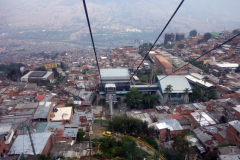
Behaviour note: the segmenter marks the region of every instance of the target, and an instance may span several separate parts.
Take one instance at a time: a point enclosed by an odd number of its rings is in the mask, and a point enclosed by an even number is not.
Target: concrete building
[[[227,123],[229,123],[229,125],[227,129],[226,142],[228,142],[228,143],[237,145],[239,148],[240,144],[240,122],[239,120],[235,120]]]
[[[46,70],[54,68],[57,68],[57,63],[47,63],[49,64],[44,64],[44,66]]]
[[[197,112],[190,113],[189,119],[191,123],[191,126],[194,127],[207,126],[216,124],[216,123],[207,113],[199,111],[195,111]]]
[[[54,138],[55,142],[68,142],[72,143],[71,142],[75,143],[77,138],[78,129],[78,125],[74,125],[77,127],[75,128],[60,128],[60,129],[58,128],[56,129]]]
[[[192,84],[198,85],[201,86],[205,86],[206,88],[210,88],[214,87],[214,85],[208,82],[205,82],[204,79],[205,76],[203,76],[197,73],[191,73],[190,75],[186,75],[185,78]]]
[[[165,77],[165,75],[161,75],[163,76],[157,76],[158,80],[158,94],[163,98],[159,99],[161,100],[161,103],[172,102],[183,102],[187,103],[189,101],[188,94],[192,92],[191,90],[191,86],[190,85],[184,76],[178,75],[174,75]],[[168,92],[166,89],[168,86],[169,85],[173,86],[171,88],[172,90]],[[184,91],[188,88],[188,92]]]
[[[120,68],[122,69],[100,69],[101,78],[102,82],[102,86],[100,88],[101,94],[104,94],[104,88],[106,84],[115,84],[116,86],[116,93],[119,94],[125,94],[127,90],[128,91],[130,87],[130,83],[129,78],[130,80],[130,75],[128,71],[128,69],[124,68]],[[101,80],[99,83],[101,84]]]
[[[218,68],[223,71],[225,70],[229,70],[231,72],[235,73],[235,71],[239,65],[237,64],[239,63],[230,63],[226,62],[222,62],[217,64],[216,63],[217,68]]]
[[[184,40],[185,34],[183,33],[176,33],[176,37],[175,40],[177,41],[181,41],[183,38]]]
[[[157,68],[163,72],[165,74],[170,74],[173,70],[174,66],[169,62],[162,56],[160,55],[156,55],[155,63]]]
[[[159,139],[165,141],[166,139],[170,140],[179,134],[183,132],[183,129],[179,122],[175,119],[166,119],[168,120],[163,120],[156,124],[156,126],[159,132]]]
[[[26,83],[30,82],[31,83],[38,82],[38,83],[42,81],[50,80],[50,81],[54,79],[54,74],[53,72],[41,71],[31,71],[29,72],[22,77],[21,78],[21,82],[28,82]]]
[[[52,110],[52,112],[50,109],[50,121],[57,122],[63,122],[63,124],[67,124],[65,123],[71,124],[73,115],[73,111],[72,107],[63,107],[59,108],[56,108],[56,110]]]
[[[175,34],[173,33],[165,33],[164,42],[164,44],[167,44],[169,42],[174,42],[175,36]]]
[[[52,138],[51,133],[47,133],[46,132],[42,133],[33,133],[32,136],[33,143],[35,147],[35,151],[37,155],[49,155],[52,147],[53,146],[52,142]],[[28,155],[34,155],[33,153],[32,146],[30,140],[29,135],[18,135],[11,147],[11,148],[8,153],[8,155],[19,155],[23,153],[23,154]]]
[[[34,121],[50,121],[50,114],[53,109],[53,103],[51,102],[39,102],[39,104],[38,108],[37,108],[35,113],[32,119]]]

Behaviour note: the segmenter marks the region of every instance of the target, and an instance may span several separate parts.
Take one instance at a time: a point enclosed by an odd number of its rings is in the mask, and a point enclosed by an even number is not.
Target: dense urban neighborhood
[[[17,42],[12,42],[10,51],[0,46],[0,160],[28,160],[87,159],[129,159],[192,160],[204,159],[234,160],[240,158],[240,37],[240,28],[232,31],[212,32],[201,34],[194,30],[184,33],[164,33],[164,44],[143,43],[139,40],[135,40],[135,45],[112,48],[97,48],[97,57],[95,57],[92,47],[76,48],[64,51],[34,50],[26,52],[23,48],[19,48]],[[231,41],[227,41],[235,36]]]

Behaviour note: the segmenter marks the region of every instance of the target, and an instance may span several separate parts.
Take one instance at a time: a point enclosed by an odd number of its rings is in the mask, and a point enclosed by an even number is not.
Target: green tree
[[[158,144],[155,139],[154,137],[149,137],[151,138],[147,139],[147,142],[153,147],[157,150],[158,150]]]
[[[208,32],[204,34],[204,40],[206,40],[206,41],[210,39],[212,35],[210,35],[212,34]]]
[[[155,96],[150,94],[144,94],[143,97],[143,104],[147,104],[146,103],[148,104],[148,108],[152,108],[154,105],[159,99],[160,98],[159,95]]]
[[[72,102],[69,103],[65,103],[65,106],[72,106],[74,111],[75,108],[77,108],[79,107]]]
[[[132,137],[125,136],[123,137],[122,137],[120,142],[122,146],[122,147],[125,151],[126,153],[132,155],[132,157],[133,157],[137,147],[137,145],[136,141],[131,138]]]
[[[100,99],[100,103],[101,105],[105,105],[106,104],[106,100],[107,99],[104,98]]]
[[[23,75],[27,74],[30,70],[25,70],[23,73]]]
[[[176,152],[166,148],[163,148],[165,149],[161,149],[163,150],[161,151],[166,159],[169,160],[184,160],[185,159],[183,154],[182,154],[178,152]]]
[[[210,81],[209,80],[209,78],[210,77],[204,76],[202,79],[206,85],[206,82]]]
[[[186,140],[180,136],[177,136],[174,140],[174,146],[175,146],[177,151],[180,153],[184,154],[188,152],[190,147],[189,148],[190,144],[187,140]]]
[[[183,49],[184,48],[184,44],[179,44],[178,47],[179,49]]]
[[[47,157],[46,155],[39,155],[38,159],[39,158],[41,160],[51,160],[51,157]]]
[[[12,69],[7,75],[6,77],[11,80],[14,81],[19,81],[22,76],[22,74],[20,70],[21,69],[19,69],[15,68],[17,69]]]
[[[126,103],[129,107],[133,109],[133,108],[136,109],[136,108],[141,109],[142,107],[142,103],[143,95],[139,92],[137,88],[130,88],[130,91],[129,92],[124,95],[126,95],[126,99],[124,99],[124,103]]]
[[[64,71],[65,67],[65,66],[63,62],[61,62],[60,66]]]
[[[58,69],[54,68],[52,70],[54,73],[54,78],[58,78],[60,75],[57,70]]]
[[[189,88],[185,88],[184,91],[184,102],[187,103],[187,100],[190,89]]]
[[[192,30],[191,32],[190,30],[189,36],[194,37],[197,35],[197,31],[196,30]]]
[[[130,117],[124,116],[116,116],[111,120],[113,121],[109,121],[109,124],[108,129],[111,130],[113,126],[113,130],[116,132],[119,132],[125,134],[133,135],[138,136],[143,136],[143,137],[152,135],[154,132],[154,128],[150,127],[148,127],[148,122],[144,121],[144,123],[142,120]]]
[[[34,71],[47,71],[45,67],[43,66],[37,68],[35,68]]]
[[[115,148],[117,145],[116,139],[114,138],[104,137],[102,142],[99,147],[99,149],[103,154],[104,155],[109,157],[112,158],[112,156],[115,150]]]
[[[240,31],[235,29],[235,30],[232,31],[232,34],[239,34],[240,32]]]
[[[77,136],[78,140],[81,141],[85,138],[83,137],[85,134],[85,132],[83,131],[78,131]]]
[[[174,90],[172,88],[173,86],[169,84],[169,86],[168,84],[164,90],[166,93],[166,98],[165,102],[167,102],[169,94],[170,94],[170,99],[171,97],[171,92]]]

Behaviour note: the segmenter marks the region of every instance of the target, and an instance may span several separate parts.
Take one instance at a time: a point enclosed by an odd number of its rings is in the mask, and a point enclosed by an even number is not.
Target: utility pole
[[[25,127],[26,127],[28,131],[31,144],[34,155],[34,159],[37,160],[37,156],[35,151],[34,144],[32,140],[31,133],[30,134],[29,126],[26,125]]]

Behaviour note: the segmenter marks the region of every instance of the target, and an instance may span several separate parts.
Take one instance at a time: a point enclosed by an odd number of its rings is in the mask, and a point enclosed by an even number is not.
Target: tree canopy
[[[126,95],[126,97],[123,102],[127,104],[130,108],[134,109],[151,108],[152,108],[157,101],[158,101],[159,97],[160,96],[157,96],[149,94],[144,94],[144,95],[139,92],[137,88],[130,88],[130,91],[124,95]]]
[[[204,40],[206,40],[206,41],[210,39],[212,35],[210,35],[212,34],[208,32],[204,34]]]
[[[57,70],[58,69],[54,68],[52,70],[54,73],[54,78],[58,78],[60,75]]]
[[[83,135],[84,137],[85,133],[84,131],[78,131],[77,138],[78,140],[82,141],[84,139]]]
[[[105,138],[103,138],[103,140],[99,147],[99,149],[104,155],[110,157],[111,159],[114,153],[115,149],[115,148],[117,145],[116,139],[115,138],[111,138],[107,137]]]
[[[143,150],[137,147],[137,144],[135,140],[128,136],[123,136],[120,141],[116,141],[116,139],[115,138],[105,137],[100,139],[101,142],[99,146],[99,150],[101,151],[103,155],[112,159],[112,158],[119,157],[126,159],[133,159],[137,158],[142,159],[145,157],[149,156],[149,154]]]
[[[209,100],[212,99],[217,99],[218,97],[217,91],[214,89],[206,89],[206,88],[202,86],[198,86],[196,85],[192,88],[192,92],[189,96],[190,100],[193,101],[197,100],[202,101],[204,102]]]
[[[126,99],[124,99],[124,103],[127,103],[128,106],[130,106],[130,108],[141,109],[142,107],[142,103],[143,95],[139,92],[137,88],[130,88],[130,92],[126,93],[125,96],[126,94]]]
[[[132,158],[135,152],[137,147],[137,143],[135,142],[136,141],[131,138],[131,137],[126,136],[122,137],[120,142],[126,153],[132,155]]]
[[[240,32],[240,31],[235,29],[235,30],[232,31],[233,34],[239,34]]]
[[[197,35],[197,31],[195,30],[191,30],[189,34],[189,36],[194,37]]]
[[[34,71],[47,71],[45,67],[43,66],[37,68],[35,68]]]
[[[116,116],[111,120],[113,121],[109,121],[109,124],[108,129],[111,130],[113,129],[114,132],[119,132],[125,134],[133,135],[136,136],[140,136],[144,137],[149,136],[154,133],[154,128],[150,127],[149,129],[148,124],[149,123],[145,121],[143,122],[142,120],[125,116]]]
[[[179,44],[178,47],[179,49],[183,49],[184,48],[184,44]]]

